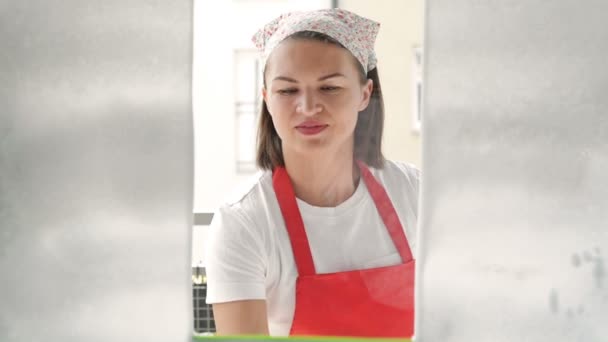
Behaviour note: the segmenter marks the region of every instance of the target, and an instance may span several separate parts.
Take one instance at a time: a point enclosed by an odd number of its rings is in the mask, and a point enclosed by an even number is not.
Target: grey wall
[[[420,341],[605,341],[608,335],[608,179],[608,120],[606,115],[608,80],[606,63],[608,52],[608,2],[600,0],[508,1],[475,1],[428,0],[427,4],[423,140],[423,170],[417,304],[417,335]]]
[[[191,79],[192,1],[128,1],[33,0],[29,1],[1,1],[0,9],[0,209],[0,341],[188,341],[192,330],[190,262],[192,211],[192,156]]]

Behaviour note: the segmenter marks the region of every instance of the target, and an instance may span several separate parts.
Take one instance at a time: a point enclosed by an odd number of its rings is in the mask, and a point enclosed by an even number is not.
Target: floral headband
[[[257,48],[261,51],[264,65],[271,52],[287,37],[297,32],[306,31],[313,31],[325,34],[339,42],[354,55],[364,68],[366,73],[376,67],[377,61],[374,50],[374,44],[380,24],[371,20],[342,9],[324,9],[304,12],[293,12],[284,14],[268,23],[254,35],[252,39]]]

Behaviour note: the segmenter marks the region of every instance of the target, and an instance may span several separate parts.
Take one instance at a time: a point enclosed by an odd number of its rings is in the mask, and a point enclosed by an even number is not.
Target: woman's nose
[[[309,92],[303,92],[298,100],[297,111],[303,114],[308,115],[313,115],[321,112],[322,108],[321,104],[320,104],[315,96]]]

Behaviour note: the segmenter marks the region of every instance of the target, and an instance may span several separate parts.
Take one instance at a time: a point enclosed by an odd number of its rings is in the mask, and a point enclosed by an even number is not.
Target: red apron
[[[402,263],[398,265],[326,274],[317,274],[314,265],[307,237],[292,185],[285,168],[276,168],[273,173],[273,184],[290,239],[299,275],[296,282],[296,301],[294,317],[290,335],[366,337],[412,337],[414,328],[414,289],[415,261],[412,256],[407,239],[396,212],[386,192],[371,173],[365,164],[358,161],[363,179],[372,197],[376,207],[402,259]]]

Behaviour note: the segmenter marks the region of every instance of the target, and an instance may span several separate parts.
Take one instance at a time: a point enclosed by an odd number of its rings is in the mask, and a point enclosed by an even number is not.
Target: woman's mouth
[[[323,124],[302,124],[304,125],[297,126],[296,129],[301,133],[305,135],[314,135],[319,133],[323,131],[329,125]]]

